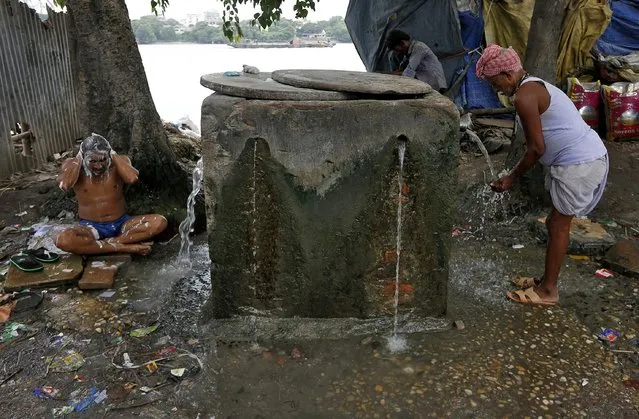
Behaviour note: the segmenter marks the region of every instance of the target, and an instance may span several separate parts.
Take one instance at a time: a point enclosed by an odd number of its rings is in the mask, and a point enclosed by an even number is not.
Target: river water
[[[201,102],[213,91],[201,86],[199,82],[201,76],[209,73],[231,71],[241,71],[243,64],[255,66],[264,72],[280,69],[332,69],[366,71],[353,44],[337,44],[334,48],[266,49],[238,49],[225,45],[203,44],[155,44],[139,46],[149,85],[159,115],[165,120],[172,121],[188,115],[199,127]]]

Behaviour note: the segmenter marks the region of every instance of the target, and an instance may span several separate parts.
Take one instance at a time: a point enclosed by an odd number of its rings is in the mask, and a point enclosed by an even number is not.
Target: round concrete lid
[[[337,91],[373,95],[385,95],[400,96],[423,95],[432,91],[431,86],[416,79],[394,75],[378,73],[335,70],[277,70],[272,73],[273,80],[296,87]]]
[[[234,76],[225,76],[224,73],[214,73],[201,76],[200,84],[205,87],[225,95],[254,99],[275,100],[296,100],[294,101],[317,100],[322,101],[355,99],[356,95],[333,91],[299,88],[279,83],[270,79],[271,73],[262,73],[255,75],[244,73],[238,73]]]

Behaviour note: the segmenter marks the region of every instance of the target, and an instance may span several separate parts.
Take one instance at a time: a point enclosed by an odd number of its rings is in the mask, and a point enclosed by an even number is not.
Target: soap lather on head
[[[98,134],[93,133],[83,141],[80,147],[79,157],[81,158],[84,172],[88,176],[101,176],[109,171],[112,161],[112,155],[113,151],[109,143],[105,138]]]

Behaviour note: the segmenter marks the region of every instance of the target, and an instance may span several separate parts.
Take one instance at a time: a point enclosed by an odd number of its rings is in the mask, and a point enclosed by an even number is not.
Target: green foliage
[[[252,4],[254,8],[259,8],[260,12],[254,14],[253,18],[249,21],[252,27],[258,25],[263,29],[271,27],[275,22],[280,21],[282,13],[282,5],[285,0],[217,0],[223,2],[222,25],[222,30],[225,37],[229,40],[236,41],[243,37],[243,31],[238,11],[238,5]],[[293,7],[296,18],[307,18],[309,10],[314,11],[316,3],[320,0],[295,0]],[[169,4],[169,0],[151,0],[151,10],[157,15],[159,9],[164,13]],[[58,1],[66,1],[64,0],[55,0]]]
[[[157,42],[157,37],[151,25],[146,22],[141,23],[134,31],[135,36],[139,44],[149,44]]]
[[[174,19],[164,19],[150,14],[132,22],[132,27],[138,43],[143,44],[158,42],[182,42],[226,44],[228,40],[222,29],[221,25],[210,25],[205,22],[199,22],[194,26],[186,28]],[[243,30],[244,39],[253,40],[259,42],[283,42],[292,40],[295,35],[301,36],[316,33],[320,33],[324,30],[329,37],[338,42],[350,42],[351,40],[342,17],[336,16],[327,21],[301,23],[294,20],[283,18],[267,29],[251,24],[251,20],[240,21],[240,26]],[[175,33],[181,29],[184,33]]]

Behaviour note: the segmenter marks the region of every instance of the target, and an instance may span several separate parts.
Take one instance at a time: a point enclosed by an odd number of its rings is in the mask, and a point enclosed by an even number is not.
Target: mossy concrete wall
[[[458,156],[459,116],[451,102],[436,93],[421,99],[392,100],[308,101],[280,101],[252,100],[213,94],[202,103],[202,135],[208,227],[211,262],[212,295],[206,314],[219,318],[239,314],[259,314],[284,317],[374,317],[394,314],[394,307],[397,231],[397,205],[402,200],[402,237],[400,263],[400,313],[410,312],[418,315],[439,316],[445,314],[454,194],[455,172]],[[402,192],[400,199],[398,140],[406,140]]]

